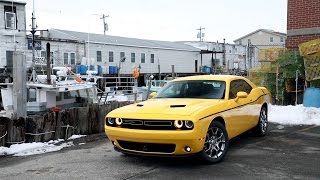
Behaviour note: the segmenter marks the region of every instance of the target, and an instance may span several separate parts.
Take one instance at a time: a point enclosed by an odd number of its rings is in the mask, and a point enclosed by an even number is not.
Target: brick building
[[[315,39],[320,38],[320,0],[288,0],[287,23],[287,48],[293,49],[297,48],[299,44]]]

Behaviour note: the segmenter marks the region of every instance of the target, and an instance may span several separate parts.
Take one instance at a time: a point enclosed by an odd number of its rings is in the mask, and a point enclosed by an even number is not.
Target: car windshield
[[[169,83],[164,87],[160,89],[155,98],[189,98],[208,99],[224,99],[225,95],[226,84],[224,81],[206,80],[188,80],[186,81],[173,81]]]

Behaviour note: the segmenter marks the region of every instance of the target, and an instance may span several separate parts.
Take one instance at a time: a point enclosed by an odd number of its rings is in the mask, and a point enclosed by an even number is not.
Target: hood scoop
[[[138,108],[139,107],[145,106],[142,104],[137,104]]]
[[[175,108],[184,107],[187,105],[170,105],[171,108]]]

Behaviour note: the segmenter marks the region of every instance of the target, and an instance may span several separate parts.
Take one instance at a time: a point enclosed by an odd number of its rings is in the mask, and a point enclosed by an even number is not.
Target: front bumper
[[[193,154],[199,152],[203,149],[207,128],[198,130],[200,128],[195,128],[192,130],[151,130],[131,129],[121,128],[115,127],[105,126],[105,130],[106,134],[110,140],[114,143],[115,148],[123,152],[134,154],[157,155],[184,155]],[[153,144],[157,147],[163,145],[163,147],[171,145],[174,145],[174,149],[170,152],[166,151],[166,152],[159,150],[158,152],[155,147],[150,150],[148,146]],[[145,149],[143,148],[138,149],[125,147],[121,147],[121,142],[128,142],[137,144],[140,146],[145,146]],[[186,151],[185,147],[190,147],[192,151],[188,152]]]

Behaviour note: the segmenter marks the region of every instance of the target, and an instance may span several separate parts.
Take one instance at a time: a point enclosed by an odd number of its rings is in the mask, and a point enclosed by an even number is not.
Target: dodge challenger
[[[114,146],[114,149],[125,154],[145,155],[168,156],[185,156],[196,155],[202,160],[209,163],[216,163],[223,160],[228,150],[229,140],[247,131],[251,130],[259,136],[266,136],[268,125],[268,105],[271,99],[270,93],[266,88],[257,86],[247,79],[241,76],[225,75],[199,75],[179,78],[171,81],[163,87],[151,98],[145,101],[118,108],[108,113],[105,119],[105,133]]]

